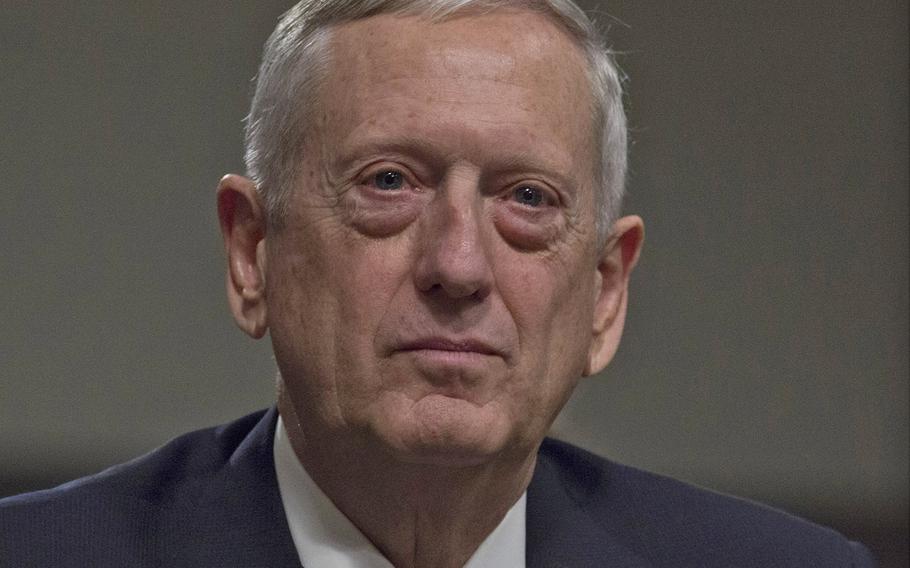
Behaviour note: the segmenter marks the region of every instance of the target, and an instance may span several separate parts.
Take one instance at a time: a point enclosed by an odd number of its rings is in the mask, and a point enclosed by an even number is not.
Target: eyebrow
[[[339,154],[333,164],[341,167],[365,156],[389,154],[394,154],[414,156],[421,161],[433,165],[438,165],[445,162],[442,152],[419,138],[404,134],[406,135],[396,135],[393,139],[383,135],[368,137],[352,144],[342,142]]]
[[[339,152],[332,164],[334,171],[346,171],[352,163],[366,156],[400,155],[413,157],[433,171],[441,171],[449,161],[449,155],[437,146],[428,143],[425,138],[403,133],[392,137],[384,135],[367,136],[353,143],[342,142],[339,147]],[[564,163],[549,159],[544,155],[522,151],[509,152],[508,154],[494,157],[487,155],[483,163],[479,164],[486,177],[500,177],[504,175],[517,174],[539,175],[551,180],[573,194],[577,193],[578,187],[583,182],[572,175],[572,164],[568,155],[557,149],[544,147],[544,153],[562,153],[565,157]]]
[[[530,153],[519,152],[496,160],[494,169],[499,172],[510,173],[508,172],[537,174],[547,178],[551,178],[557,183],[568,190],[575,191],[580,182],[573,178],[569,172],[565,172],[557,165]]]

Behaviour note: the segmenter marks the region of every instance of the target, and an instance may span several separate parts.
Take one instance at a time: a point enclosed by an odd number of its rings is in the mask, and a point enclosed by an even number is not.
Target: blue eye
[[[386,170],[380,172],[375,175],[374,180],[375,185],[378,189],[386,191],[401,189],[404,183],[403,175],[399,172],[394,170]]]
[[[513,196],[516,202],[531,207],[538,207],[544,200],[544,194],[540,189],[529,186],[521,186],[514,189]]]

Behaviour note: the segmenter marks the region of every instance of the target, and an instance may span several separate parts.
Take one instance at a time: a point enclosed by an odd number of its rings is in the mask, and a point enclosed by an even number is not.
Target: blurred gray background
[[[625,0],[601,2],[595,7],[626,72],[632,136],[630,192],[626,210],[645,217],[649,237],[633,287],[627,332],[618,357],[605,373],[584,383],[554,428],[559,435],[618,460],[782,507],[866,541],[887,566],[906,566],[908,491],[908,40],[907,1],[683,1],[648,3]],[[267,342],[252,342],[233,327],[224,298],[221,252],[213,190],[221,174],[241,171],[241,128],[262,43],[289,2],[193,2],[4,0],[0,6],[0,374],[0,495],[47,487],[144,453],[180,433],[233,419],[272,402],[274,368]]]

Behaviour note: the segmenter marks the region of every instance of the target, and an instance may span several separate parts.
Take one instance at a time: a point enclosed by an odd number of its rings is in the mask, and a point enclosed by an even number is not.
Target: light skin
[[[279,407],[297,456],[322,490],[396,566],[462,566],[525,490],[533,472],[537,447],[580,378],[603,370],[618,346],[626,310],[629,276],[637,260],[643,236],[642,220],[633,216],[618,219],[604,244],[595,230],[595,151],[584,57],[565,34],[542,16],[524,11],[503,10],[432,23],[413,17],[379,16],[339,26],[330,37],[331,64],[322,85],[287,218],[280,229],[270,228],[254,183],[240,176],[225,176],[218,189],[219,212],[228,258],[227,284],[230,307],[241,329],[257,339],[269,331],[281,375]]]

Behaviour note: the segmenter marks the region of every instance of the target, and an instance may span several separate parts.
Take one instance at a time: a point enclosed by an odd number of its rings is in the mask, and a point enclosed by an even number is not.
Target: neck
[[[443,465],[405,463],[373,447],[352,447],[335,439],[320,443],[305,434],[290,404],[279,400],[279,408],[293,449],[310,476],[335,505],[396,567],[462,567],[521,496],[529,484],[535,463],[535,453],[520,459],[515,458],[468,467],[447,467]]]

